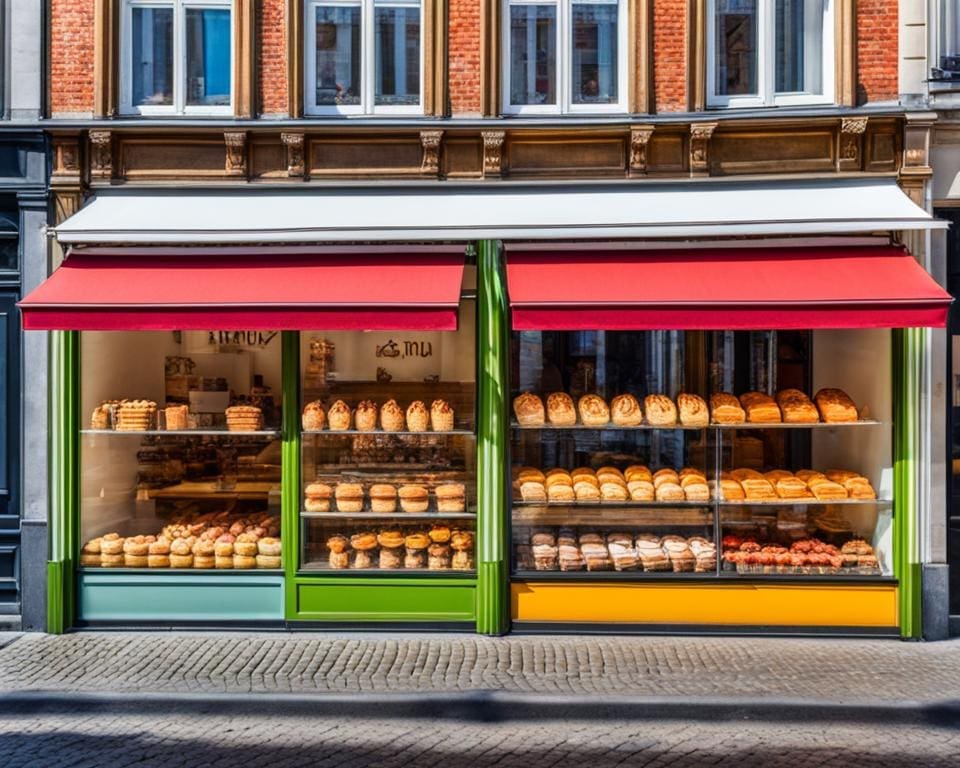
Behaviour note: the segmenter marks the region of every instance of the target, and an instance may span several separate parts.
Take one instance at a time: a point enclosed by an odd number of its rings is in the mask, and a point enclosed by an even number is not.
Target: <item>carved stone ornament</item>
[[[707,174],[709,170],[709,145],[712,135],[718,124],[714,123],[695,123],[690,126],[690,168],[691,174]]]
[[[104,130],[90,130],[89,134],[90,146],[90,175],[92,179],[111,179],[113,174],[112,161],[112,136],[110,131]]]
[[[247,171],[246,151],[247,137],[247,133],[242,131],[235,132],[231,131],[226,131],[224,135],[226,149],[225,166],[225,173],[229,176],[247,176]]]
[[[860,153],[861,138],[865,131],[868,119],[864,117],[856,118],[843,118],[841,124],[841,139],[840,156],[842,160],[859,163]]]
[[[631,127],[629,169],[632,174],[645,174],[647,171],[647,146],[654,130],[653,126],[636,126]]]
[[[438,175],[440,170],[440,148],[443,135],[443,131],[437,130],[421,131],[420,136],[422,148],[422,154],[421,173],[425,175]]]
[[[505,136],[505,131],[483,131],[481,134],[483,141],[483,170],[484,176],[497,176],[501,175],[503,170],[502,153]]]
[[[79,141],[75,137],[63,138],[54,138],[54,167],[51,175],[58,177],[79,177],[80,169],[80,150]]]
[[[281,140],[286,149],[287,173],[288,177],[303,177],[305,172],[304,165],[304,134],[300,133],[281,133]]]

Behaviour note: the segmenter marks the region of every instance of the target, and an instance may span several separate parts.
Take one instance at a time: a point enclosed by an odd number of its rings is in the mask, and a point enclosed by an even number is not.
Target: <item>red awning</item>
[[[951,298],[904,249],[888,246],[837,247],[725,248],[686,250],[621,250],[562,252],[547,250],[507,252],[507,280],[514,330],[667,330],[944,327]]]
[[[25,330],[220,330],[246,328],[269,330],[297,329],[358,330],[455,330],[464,265],[463,249],[426,249],[422,252],[397,251],[310,254],[299,251],[248,248],[204,254],[199,249],[163,255],[144,255],[144,250],[73,251],[52,276],[20,302]]]

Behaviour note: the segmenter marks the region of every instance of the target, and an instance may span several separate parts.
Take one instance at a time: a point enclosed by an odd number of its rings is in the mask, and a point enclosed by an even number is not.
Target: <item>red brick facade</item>
[[[257,7],[256,29],[257,33],[257,75],[259,96],[258,110],[264,114],[277,114],[284,115],[288,113],[287,58],[286,43],[286,0],[259,0]]]
[[[52,0],[50,18],[50,99],[52,116],[92,113],[94,94],[94,0]],[[895,100],[898,88],[898,21],[897,0],[859,0],[857,6],[858,45],[857,58],[858,102]],[[688,0],[653,0],[653,89],[656,112],[681,112],[687,109]],[[482,0],[448,0],[449,42],[449,102],[453,115],[476,115],[482,111],[480,84],[481,35],[480,30]],[[258,111],[262,114],[286,114],[288,106],[286,31],[286,0],[260,0],[256,3]]]
[[[454,114],[479,114],[481,110],[480,77],[480,55],[481,51],[480,18],[481,0],[449,0],[449,87],[450,108]]]
[[[653,57],[654,103],[656,112],[681,112],[687,110],[687,47],[686,30],[688,18],[687,0],[654,0],[653,21]]]
[[[49,97],[53,116],[60,114],[92,114],[94,105],[94,0],[54,0],[51,4],[49,33],[51,41],[49,54],[50,72]]]
[[[858,30],[857,53],[857,95],[858,103],[893,100],[898,98],[898,4],[889,0],[857,0],[857,26]]]

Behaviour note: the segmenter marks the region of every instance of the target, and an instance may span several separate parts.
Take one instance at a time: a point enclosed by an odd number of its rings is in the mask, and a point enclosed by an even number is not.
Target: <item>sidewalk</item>
[[[768,701],[867,706],[899,702],[926,705],[960,700],[960,640],[927,644],[882,640],[560,636],[488,638],[470,635],[435,635],[379,633],[87,632],[65,635],[0,634],[0,695],[31,693],[212,695],[245,693],[311,696],[318,694],[470,694],[490,691],[527,697],[626,698],[671,701],[689,699],[753,703]]]

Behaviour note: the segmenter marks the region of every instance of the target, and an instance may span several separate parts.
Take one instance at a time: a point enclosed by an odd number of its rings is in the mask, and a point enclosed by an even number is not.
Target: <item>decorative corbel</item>
[[[503,147],[505,139],[505,131],[482,131],[481,135],[483,142],[483,176],[497,177],[502,176],[504,170],[503,155]]]
[[[224,138],[226,150],[225,159],[225,175],[233,177],[247,177],[247,131],[224,131]]]
[[[650,125],[640,125],[636,126],[631,126],[630,137],[629,176],[639,176],[646,175],[647,171],[647,150],[648,144],[654,130],[654,126]]]
[[[112,135],[110,130],[90,130],[88,135],[90,144],[90,175],[91,181],[109,181],[113,175],[112,150]]]
[[[443,135],[443,130],[426,130],[420,132],[420,137],[422,149],[422,153],[421,174],[429,176],[439,176],[440,170],[440,148]]]
[[[305,173],[304,145],[304,133],[281,133],[281,140],[284,145],[286,150],[287,170],[287,175],[290,177],[302,178]]]
[[[691,123],[690,132],[689,163],[691,176],[702,176],[709,175],[709,153],[710,141],[718,123],[712,122],[708,123]]]
[[[840,142],[838,156],[838,171],[858,171],[863,169],[863,139],[868,121],[868,117],[854,117],[841,119]]]

